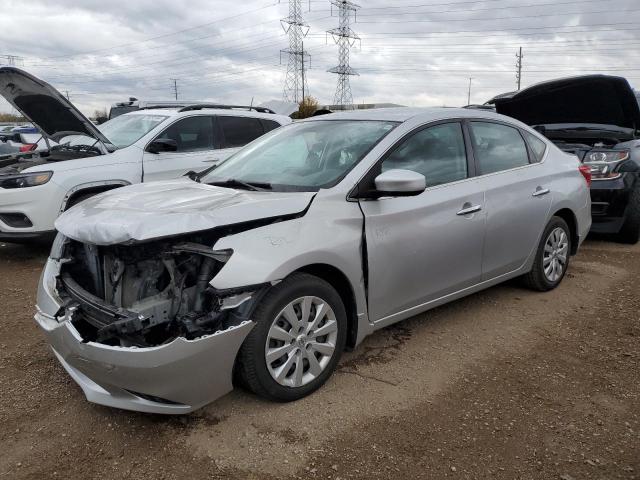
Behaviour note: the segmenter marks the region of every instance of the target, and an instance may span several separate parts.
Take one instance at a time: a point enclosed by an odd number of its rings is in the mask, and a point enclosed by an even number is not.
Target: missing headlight
[[[233,294],[221,296],[208,285],[232,254],[231,250],[216,251],[205,243],[180,243],[161,241],[138,245],[99,247],[71,241],[57,247],[63,251],[64,260],[58,282],[58,292],[66,301],[68,307],[76,307],[72,321],[85,340],[121,346],[147,346],[161,344],[180,336],[190,339],[227,328],[230,322],[238,322],[237,317],[230,320],[231,302],[240,305],[251,297],[228,300]],[[202,238],[202,242],[215,243],[212,239]]]

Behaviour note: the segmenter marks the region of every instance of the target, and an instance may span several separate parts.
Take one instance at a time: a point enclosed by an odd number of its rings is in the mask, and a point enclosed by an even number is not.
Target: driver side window
[[[442,124],[422,129],[403,141],[382,163],[382,172],[393,169],[399,169],[410,170],[424,175],[426,180],[426,186],[430,187],[453,182],[467,178],[468,174],[466,152],[462,127],[459,122]]]
[[[210,150],[214,149],[212,116],[194,116],[192,117],[184,118],[176,122],[163,131],[158,137],[158,139],[169,139],[174,140],[177,144],[177,153]]]

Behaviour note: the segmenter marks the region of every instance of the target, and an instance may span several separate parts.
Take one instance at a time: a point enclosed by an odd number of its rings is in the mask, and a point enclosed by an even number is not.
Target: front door
[[[375,322],[385,323],[406,311],[418,311],[422,306],[440,298],[478,283],[481,277],[483,239],[485,231],[484,192],[472,175],[473,164],[468,159],[462,127],[459,122],[448,122],[420,129],[406,138],[386,156],[376,168],[374,173],[395,169],[411,170],[423,174],[427,182],[427,189],[418,196],[381,198],[374,200],[361,200],[360,204],[364,215],[368,269],[369,316]]]
[[[143,158],[144,182],[178,178],[190,171],[198,172],[206,169],[219,162],[221,158],[221,151],[216,149],[213,117],[209,115],[199,115],[180,119],[168,127],[155,138],[162,138],[174,140],[177,145],[177,152],[161,152],[156,154],[145,151]]]

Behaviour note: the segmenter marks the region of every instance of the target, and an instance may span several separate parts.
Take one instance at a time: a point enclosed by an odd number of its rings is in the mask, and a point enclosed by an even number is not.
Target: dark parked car
[[[517,119],[531,126],[551,140],[564,151],[577,155],[582,162],[591,167],[593,181],[591,188],[593,225],[591,232],[616,234],[619,240],[628,243],[636,243],[640,238],[640,124],[640,108],[636,94],[625,78],[601,75],[590,75],[554,80],[538,84],[523,90],[497,96],[486,104],[495,106],[497,112]]]

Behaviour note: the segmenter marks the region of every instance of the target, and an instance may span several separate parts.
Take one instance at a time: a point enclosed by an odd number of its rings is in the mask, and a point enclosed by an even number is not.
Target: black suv
[[[625,78],[601,75],[588,75],[544,82],[520,91],[498,95],[486,104],[495,107],[497,112],[517,119],[531,126],[551,140],[564,151],[577,155],[582,162],[591,167],[592,179],[591,191],[593,224],[591,232],[616,234],[619,240],[628,243],[636,243],[640,238],[640,133],[640,105],[635,93]]]

